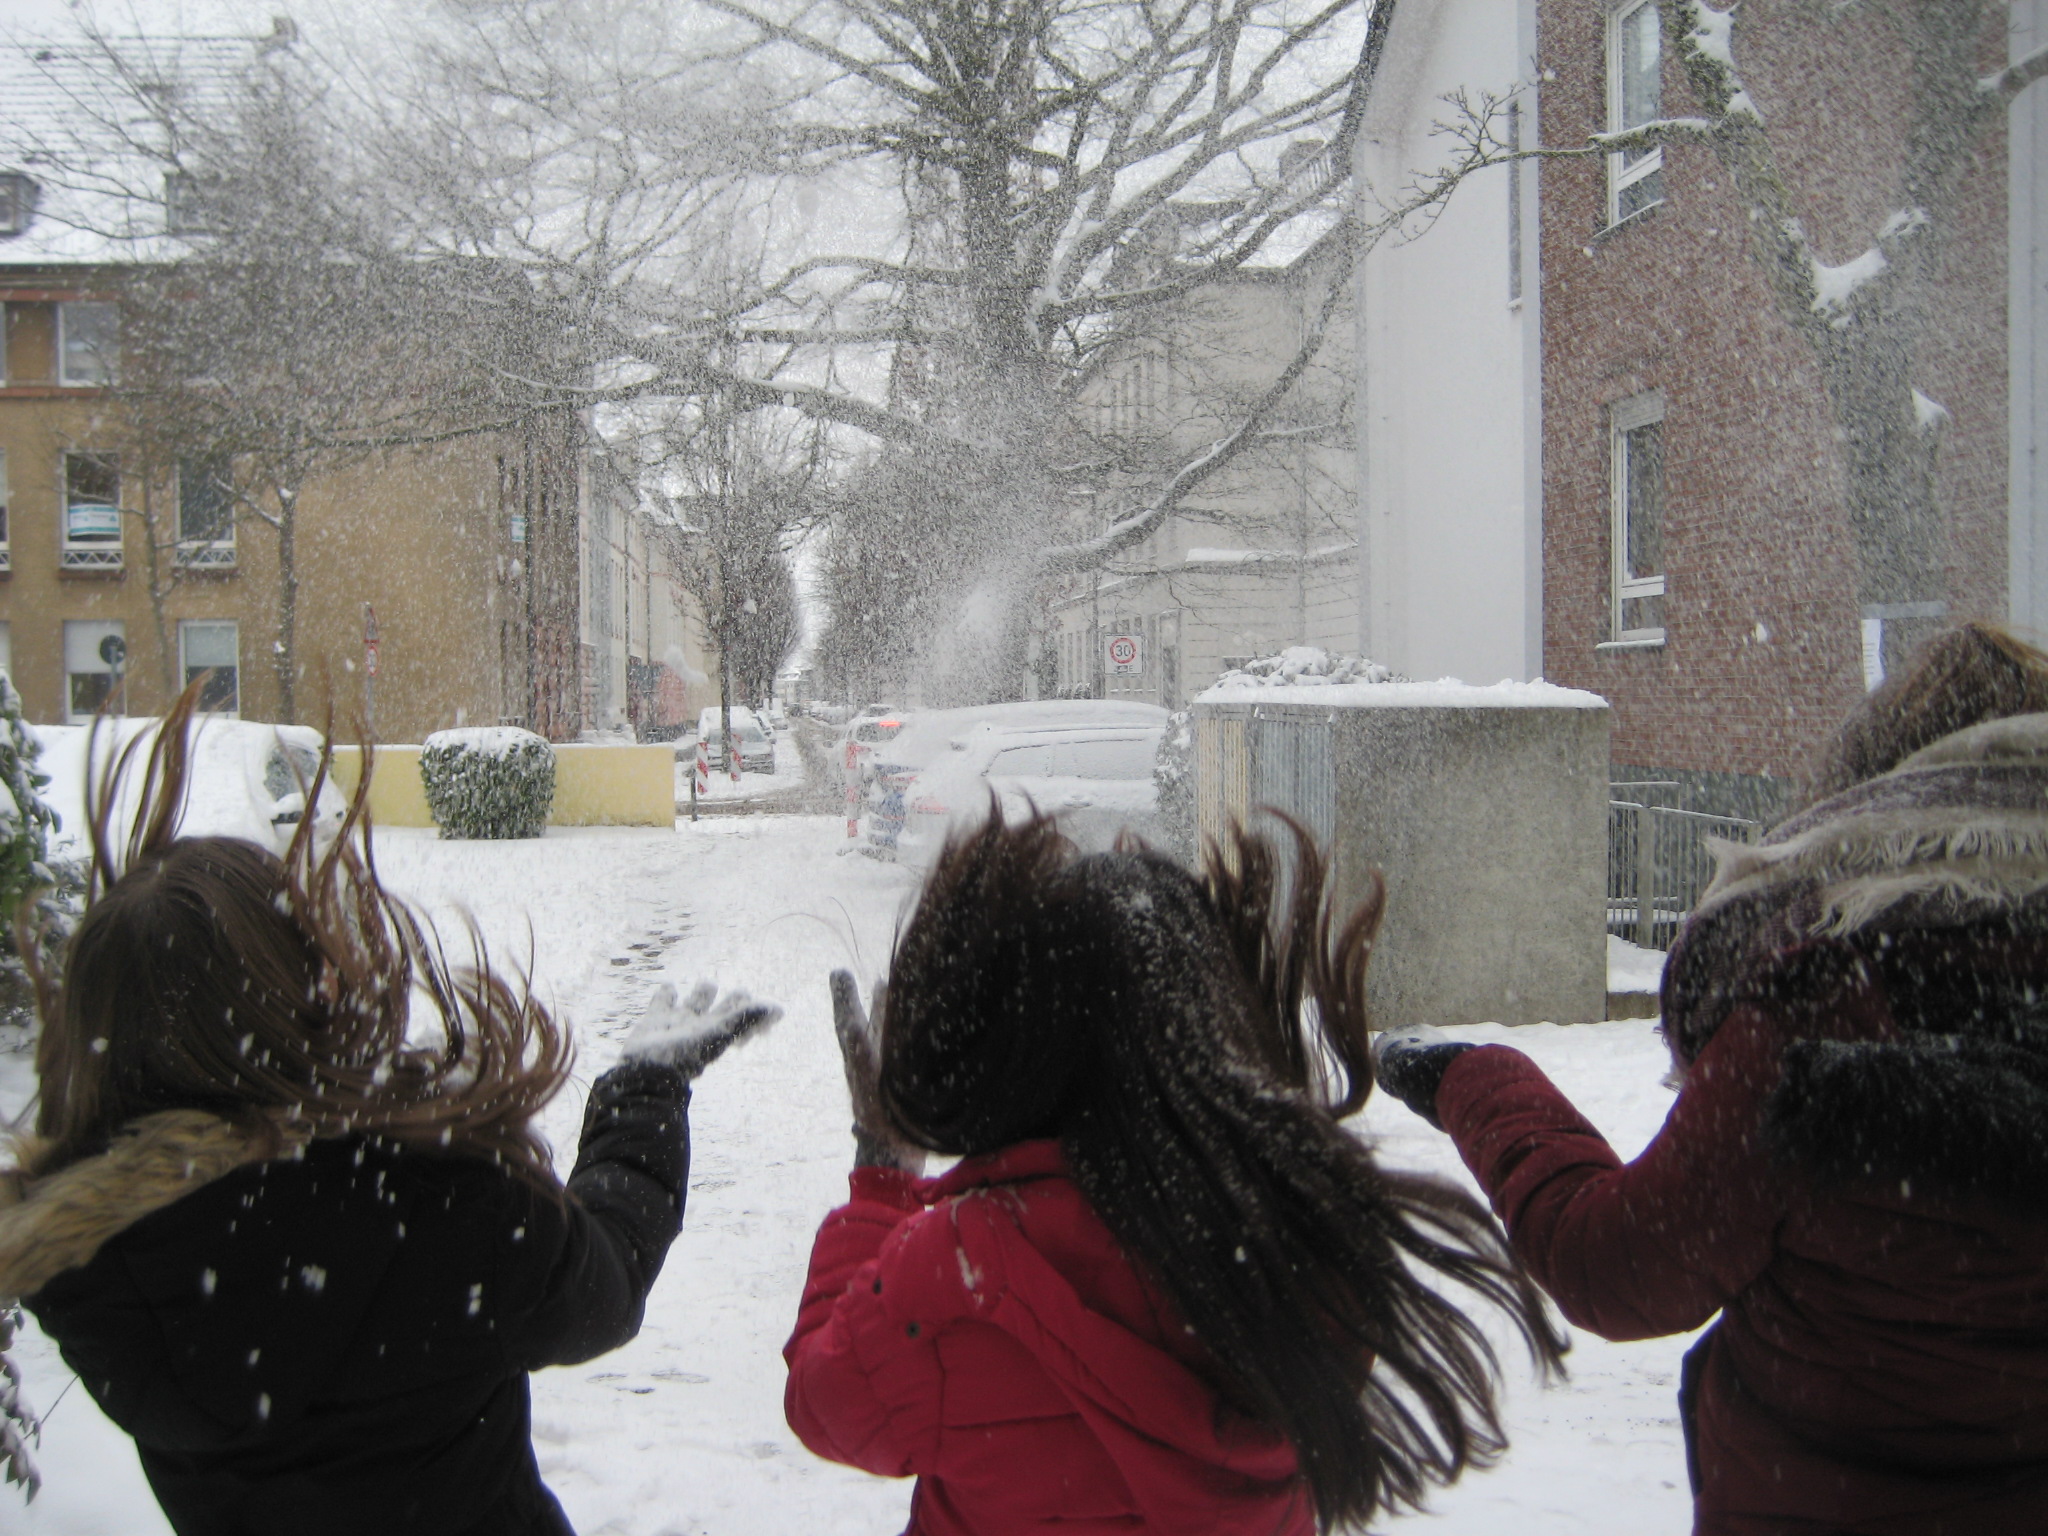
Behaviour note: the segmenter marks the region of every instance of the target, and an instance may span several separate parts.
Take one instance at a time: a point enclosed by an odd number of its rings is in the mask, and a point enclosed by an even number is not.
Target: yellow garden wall
[[[674,757],[670,746],[610,746],[556,744],[556,788],[549,824],[563,826],[616,825],[671,826],[675,818]],[[419,771],[420,746],[378,746],[370,798],[371,815],[380,826],[433,826]],[[344,792],[352,792],[360,776],[360,748],[336,747],[334,776]]]

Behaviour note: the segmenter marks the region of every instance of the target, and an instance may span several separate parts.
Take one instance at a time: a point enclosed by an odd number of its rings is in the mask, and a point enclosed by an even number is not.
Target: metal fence
[[[1753,844],[1761,834],[1762,823],[1741,818],[1692,811],[1656,801],[1677,798],[1680,785],[1659,781],[1612,784],[1611,790],[1632,795],[1609,801],[1607,931],[1647,948],[1667,949],[1714,874],[1715,862],[1705,842],[1709,838]]]

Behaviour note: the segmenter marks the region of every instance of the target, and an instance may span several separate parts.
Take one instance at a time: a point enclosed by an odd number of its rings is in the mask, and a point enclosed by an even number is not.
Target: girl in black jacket
[[[143,775],[144,811],[118,860],[106,828],[133,745],[98,784],[89,904],[58,977],[42,978],[38,1129],[0,1184],[0,1298],[22,1297],[109,1417],[135,1437],[145,1475],[180,1536],[568,1533],[570,1525],[539,1477],[528,1438],[528,1371],[588,1359],[630,1339],[681,1217],[686,1180],[688,1083],[720,1050],[780,1010],[702,987],[682,1006],[666,988],[628,1041],[625,1061],[592,1086],[575,1170],[561,1185],[530,1122],[566,1080],[570,1053],[562,1032],[524,986],[495,975],[474,932],[470,967],[451,968],[429,926],[380,888],[367,853],[362,793],[324,852],[304,821],[284,858],[232,838],[177,838],[191,693],[158,732]],[[416,998],[432,1010],[430,1039],[408,1038]]]

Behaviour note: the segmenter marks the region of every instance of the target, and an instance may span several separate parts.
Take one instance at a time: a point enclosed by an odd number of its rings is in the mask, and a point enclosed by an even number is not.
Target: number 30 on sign
[[[1115,634],[1106,637],[1106,669],[1110,676],[1126,676],[1140,674],[1143,668],[1143,654],[1142,637],[1131,634]]]

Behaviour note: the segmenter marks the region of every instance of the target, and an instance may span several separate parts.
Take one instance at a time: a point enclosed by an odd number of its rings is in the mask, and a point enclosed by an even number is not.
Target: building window
[[[19,172],[0,173],[0,237],[9,237],[25,233],[32,222],[40,188],[34,178]]]
[[[11,635],[11,627],[9,621],[0,621],[0,677],[4,677],[12,684]]]
[[[11,570],[11,532],[8,507],[10,498],[7,471],[7,457],[4,449],[0,449],[0,571]]]
[[[166,231],[171,234],[198,235],[219,233],[219,219],[213,196],[218,190],[186,172],[171,172],[165,178]]]
[[[114,383],[117,373],[120,320],[118,305],[106,302],[65,302],[58,305],[59,333],[60,384],[72,387],[102,387]]]
[[[204,679],[198,699],[198,709],[233,716],[239,713],[238,673],[238,625],[232,621],[184,621],[179,626],[182,677],[186,687]]]
[[[113,455],[82,451],[64,454],[64,496],[61,565],[68,569],[120,570],[122,563],[122,539],[119,462]]]
[[[236,559],[232,490],[232,463],[226,456],[210,456],[179,461],[177,468],[177,557],[180,564],[190,568],[233,567]]]
[[[119,621],[65,621],[64,626],[64,652],[67,681],[68,716],[71,724],[87,724],[104,707],[111,713],[122,712],[122,682],[125,675],[126,653],[124,625]]]
[[[1665,484],[1662,433],[1664,406],[1661,392],[1650,392],[1615,404],[1610,411],[1612,482],[1612,640],[1625,643],[1661,643],[1665,637],[1664,602],[1666,585],[1663,550]]]
[[[1661,117],[1661,32],[1657,0],[1625,0],[1610,13],[1607,32],[1608,128],[1618,133]],[[1609,225],[1617,224],[1663,200],[1661,147],[1609,154]]]

